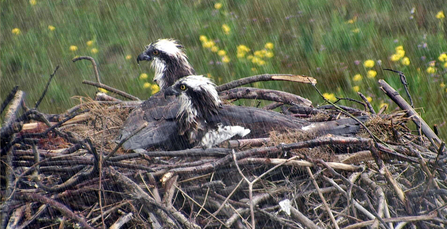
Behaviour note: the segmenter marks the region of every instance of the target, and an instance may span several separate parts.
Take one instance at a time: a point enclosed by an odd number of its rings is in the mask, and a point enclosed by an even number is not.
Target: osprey
[[[293,129],[300,128],[307,122],[275,112],[251,107],[242,107],[222,104],[220,100],[214,84],[207,78],[203,76],[191,75],[179,80],[172,86],[164,90],[165,96],[175,95],[178,98],[164,107],[163,115],[156,121],[148,122],[148,126],[144,129],[142,134],[137,134],[124,143],[123,147],[126,149],[132,149],[154,147],[160,147],[169,150],[174,150],[190,148],[199,145],[205,148],[209,148],[237,135],[241,137],[267,137],[272,130],[283,131],[287,129]]]
[[[160,39],[146,46],[144,52],[137,57],[137,62],[144,61],[152,61],[151,67],[155,70],[154,82],[158,84],[161,90],[133,110],[125,122],[116,142],[120,142],[134,134],[135,135],[122,146],[126,149],[130,149],[143,148],[147,146],[143,139],[149,135],[154,129],[158,129],[162,130],[165,126],[171,124],[168,122],[164,123],[163,120],[169,120],[174,117],[180,104],[172,97],[165,97],[163,90],[167,87],[171,86],[174,82],[183,77],[195,74],[195,70],[190,64],[181,44],[177,41],[173,39]],[[149,125],[145,128],[140,130],[144,125]],[[140,129],[139,133],[134,133]]]
[[[143,53],[140,54],[137,58],[138,63],[143,60],[148,61],[152,61],[151,67],[155,70],[155,76],[153,81],[158,84],[161,90],[172,85],[179,79],[185,76],[194,75],[195,71],[188,61],[188,58],[183,50],[183,46],[177,41],[173,39],[160,39],[155,42],[148,45]]]

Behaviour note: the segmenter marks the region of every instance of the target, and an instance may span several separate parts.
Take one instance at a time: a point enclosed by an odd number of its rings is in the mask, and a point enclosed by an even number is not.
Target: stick
[[[409,216],[402,217],[388,218],[383,219],[383,221],[387,223],[390,222],[414,222],[421,221],[432,220],[436,218],[436,214],[431,214],[429,215]],[[370,220],[366,221],[350,225],[342,229],[350,229],[363,228],[368,226],[374,223],[377,220]]]
[[[387,83],[383,80],[379,80],[378,82],[382,89],[388,97],[389,97],[402,109],[408,112],[408,115],[413,121],[422,131],[428,138],[433,139],[439,144],[438,147],[442,142],[438,137],[432,130],[428,125],[408,103],[400,96],[398,92]]]
[[[82,83],[85,84],[94,86],[99,88],[103,88],[109,91],[124,97],[128,99],[136,101],[140,101],[140,99],[139,98],[122,91],[109,86],[101,83],[98,83],[86,80],[83,80]]]
[[[96,62],[95,62],[94,58],[93,58],[89,56],[81,56],[76,58],[75,58],[71,61],[75,62],[79,60],[89,60],[91,61],[93,66],[96,79],[99,84],[101,84],[99,73]]]
[[[305,76],[288,74],[264,74],[260,75],[257,75],[236,80],[230,82],[219,86],[215,89],[219,92],[227,90],[238,87],[243,85],[261,81],[268,81],[275,80],[284,81],[288,81],[304,83],[312,83],[316,84],[317,82],[315,78]]]
[[[53,72],[50,76],[50,77],[41,96],[37,102],[36,103],[34,108],[37,109],[44,97],[45,96],[51,82],[56,72],[59,68],[59,66],[57,66]]]
[[[246,87],[242,87],[240,88],[235,88],[224,91],[220,93],[220,98],[224,100],[252,99],[263,100],[278,102],[291,105],[303,106],[308,107],[312,106],[312,102],[309,100],[300,96],[290,93],[281,91],[266,89],[262,89]]]
[[[11,101],[15,96],[16,92],[17,94],[18,86],[15,86],[8,95],[1,105],[0,110],[0,115],[2,114],[4,110]]]
[[[322,193],[321,192],[319,187],[316,181],[310,168],[308,167],[306,167],[306,169],[318,193],[321,200],[322,200],[324,207],[325,205],[326,210],[329,215],[330,218],[333,224],[336,229],[339,229],[339,227],[333,215],[331,210],[327,204],[327,203]]]
[[[64,205],[61,203],[52,199],[37,193],[31,193],[15,192],[15,197],[19,199],[25,199],[23,200],[33,201],[48,205],[50,207],[55,209],[59,211],[65,216],[77,222],[84,228],[93,229],[93,227],[88,224],[83,218],[77,215],[72,211]]]

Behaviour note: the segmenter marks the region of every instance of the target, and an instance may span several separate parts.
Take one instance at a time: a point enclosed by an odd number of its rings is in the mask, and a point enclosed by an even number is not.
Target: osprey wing
[[[213,117],[212,118],[212,122],[221,123],[225,126],[241,126],[249,129],[252,131],[247,136],[252,138],[255,137],[267,137],[270,131],[275,130],[281,132],[290,129],[297,129],[309,124],[308,122],[303,120],[281,114],[280,113],[251,107],[236,106],[228,105],[223,105],[221,109],[219,109],[219,114]]]
[[[123,145],[124,149],[148,148],[153,146],[157,147],[170,148],[171,140],[184,141],[178,136],[178,127],[175,119],[180,106],[178,100],[173,97],[169,97],[165,98],[163,94],[159,92],[145,101],[131,112],[124,124],[119,137],[117,139],[117,143],[127,138],[131,135],[135,133],[135,135],[126,141]],[[148,125],[137,133],[136,132],[141,129],[144,125]],[[172,147],[176,147],[174,144]]]

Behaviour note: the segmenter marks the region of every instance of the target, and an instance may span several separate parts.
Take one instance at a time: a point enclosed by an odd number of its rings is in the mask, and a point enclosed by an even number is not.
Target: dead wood
[[[308,84],[306,83],[311,83],[316,84],[316,79],[306,76],[287,74],[261,74],[263,75],[258,75],[239,79],[219,86],[215,89],[219,92],[225,91],[234,88],[244,85],[257,82],[264,81],[270,81],[274,80],[283,81],[287,81],[303,83]]]
[[[237,88],[227,90],[220,93],[220,98],[226,100],[252,99],[272,101],[292,105],[298,105],[308,107],[312,105],[311,101],[300,96],[294,94],[281,91],[274,90],[253,88],[245,87]]]

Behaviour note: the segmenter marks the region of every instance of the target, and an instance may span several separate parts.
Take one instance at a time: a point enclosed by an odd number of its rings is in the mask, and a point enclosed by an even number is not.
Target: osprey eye
[[[186,91],[186,87],[183,83],[181,86],[180,84],[180,89],[184,91],[185,89]]]
[[[157,50],[153,50],[152,53],[154,55],[159,55],[159,51]]]

